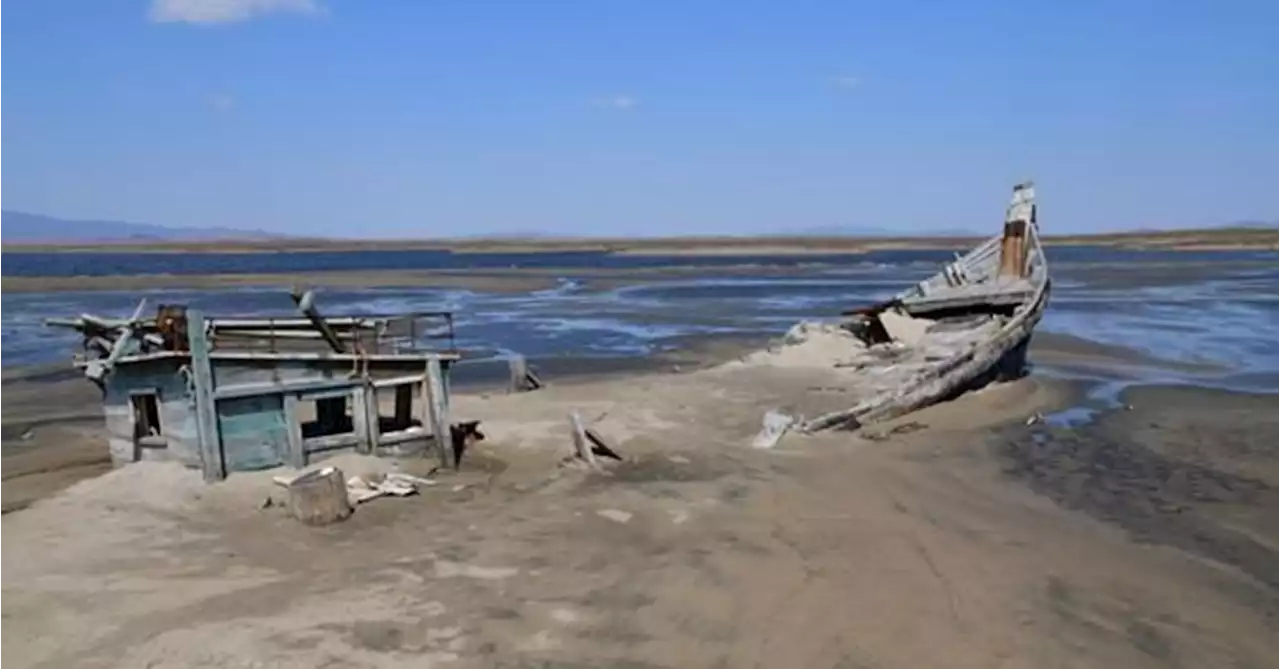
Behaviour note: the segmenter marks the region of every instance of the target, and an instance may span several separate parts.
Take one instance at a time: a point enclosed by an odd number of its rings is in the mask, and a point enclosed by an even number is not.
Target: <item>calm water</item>
[[[484,357],[515,350],[532,357],[645,355],[701,334],[778,334],[799,319],[831,316],[848,307],[883,298],[932,273],[952,254],[944,251],[894,251],[855,256],[636,257],[591,253],[537,254],[454,254],[426,251],[338,253],[214,254],[3,254],[3,275],[68,275],[252,273],[371,269],[430,269],[555,268],[560,278],[556,288],[520,294],[500,294],[458,289],[407,288],[321,290],[322,306],[327,314],[383,313],[404,310],[455,310],[459,344]],[[1060,247],[1049,250],[1054,285],[1050,307],[1039,330],[1132,350],[1145,357],[1197,366],[1193,373],[1181,369],[1176,375],[1197,382],[1258,390],[1277,390],[1277,255],[1266,252],[1171,253]],[[0,352],[5,366],[67,359],[79,346],[74,334],[42,327],[41,318],[90,312],[107,316],[127,316],[143,293],[154,302],[183,302],[211,313],[294,314],[291,299],[281,289],[242,289],[12,294],[2,296]],[[604,287],[596,269],[657,268],[676,265],[700,270],[613,289]],[[754,276],[743,264],[772,268]],[[1148,371],[1154,375],[1175,374],[1156,365]]]

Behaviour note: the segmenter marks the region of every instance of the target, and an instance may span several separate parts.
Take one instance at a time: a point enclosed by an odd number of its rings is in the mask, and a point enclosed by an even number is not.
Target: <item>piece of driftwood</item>
[[[623,461],[622,457],[617,451],[605,438],[592,428],[585,428],[578,412],[573,410],[569,416],[573,446],[573,453],[566,459],[571,462],[580,462],[595,470],[603,471],[601,458],[616,461]]]
[[[520,354],[509,358],[510,384],[510,392],[514,393],[531,391],[541,389],[544,385],[540,378],[530,368],[525,357]]]
[[[577,411],[572,411],[569,416],[574,451],[573,455],[585,462],[591,467],[598,470],[600,466],[596,459],[592,448],[588,441],[579,415]]]
[[[775,410],[770,410],[764,415],[762,429],[753,440],[752,447],[759,449],[770,449],[777,445],[782,437],[796,422],[795,418]]]
[[[620,461],[624,459],[617,452],[597,431],[592,428],[586,428],[583,433],[591,445],[591,450],[594,456]]]
[[[288,494],[287,507],[291,516],[307,525],[324,525],[342,521],[351,516],[353,511],[348,494],[347,483],[341,470],[334,467],[326,467],[303,474],[289,481],[285,487]]]

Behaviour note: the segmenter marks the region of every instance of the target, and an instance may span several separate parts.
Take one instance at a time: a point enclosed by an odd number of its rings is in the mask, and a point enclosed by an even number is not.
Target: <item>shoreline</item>
[[[11,398],[4,406],[3,452],[6,487],[4,513],[8,513],[81,480],[110,470],[105,447],[87,446],[84,441],[97,442],[96,432],[101,430],[98,397],[79,372],[61,363],[6,366],[3,370],[3,383]],[[1276,391],[1198,385],[1194,380],[1172,382],[1144,380],[1141,376],[1119,381],[1089,375],[1087,371],[1101,367],[1116,370],[1159,369],[1197,371],[1203,368],[1192,366],[1180,367],[1137,352],[1052,333],[1040,333],[1033,337],[1029,359],[1032,369],[1047,363],[1047,370],[1027,376],[1035,385],[1048,390],[1054,401],[1035,407],[1033,412],[1076,427],[1093,425],[1127,405],[1123,397],[1143,392],[1197,392],[1243,397],[1276,397]],[[530,363],[551,387],[570,388],[595,385],[628,385],[684,376],[731,362],[780,341],[781,334],[689,335],[667,350],[632,356],[563,356],[530,359]],[[506,394],[508,368],[502,359],[479,359],[465,362],[454,369],[454,395],[462,399]],[[1006,416],[993,422],[990,416],[977,422],[1020,424],[1027,416]],[[49,448],[56,439],[68,443]]]
[[[636,239],[598,238],[458,240],[328,240],[324,239],[222,240],[184,242],[27,243],[3,244],[0,249],[4,253],[248,253],[253,254],[380,251],[436,251],[457,254],[522,254],[599,253],[626,256],[821,255],[859,254],[882,250],[961,250],[986,240],[986,236],[926,237],[826,236],[814,237],[774,236],[736,237],[702,237]],[[1280,247],[1280,235],[1275,228],[1211,228],[1181,230],[1120,232],[1043,236],[1046,246],[1086,246],[1167,251],[1274,250]]]

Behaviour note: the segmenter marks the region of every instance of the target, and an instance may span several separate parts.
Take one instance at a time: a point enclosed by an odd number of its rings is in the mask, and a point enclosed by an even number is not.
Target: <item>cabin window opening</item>
[[[154,392],[133,393],[130,398],[133,416],[134,434],[135,442],[162,436],[158,398],[158,394]]]
[[[310,402],[304,402],[303,415],[298,417],[303,437],[307,438],[354,434],[354,425],[350,411],[351,404],[349,396],[320,398]]]
[[[421,420],[416,417],[420,412],[421,402],[419,389],[420,383],[407,383],[399,385],[377,388],[378,408],[378,425],[380,434],[399,432],[422,426]],[[383,415],[383,408],[392,408],[392,415]]]

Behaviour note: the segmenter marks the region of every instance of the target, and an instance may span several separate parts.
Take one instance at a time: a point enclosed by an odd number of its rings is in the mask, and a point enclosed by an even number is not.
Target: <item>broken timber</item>
[[[574,411],[569,414],[569,419],[574,452],[569,456],[570,461],[575,459],[585,463],[592,469],[599,471],[603,469],[599,458],[605,458],[616,461],[623,459],[611,445],[598,433],[593,429],[584,427],[578,412]]]
[[[540,378],[531,370],[525,357],[521,355],[515,355],[509,359],[510,383],[509,390],[514,393],[525,392],[541,389],[544,385]]]

